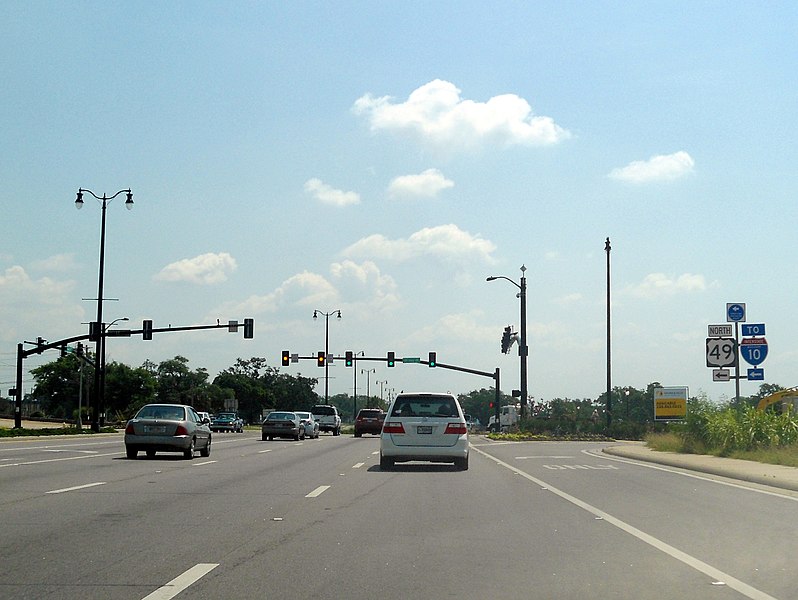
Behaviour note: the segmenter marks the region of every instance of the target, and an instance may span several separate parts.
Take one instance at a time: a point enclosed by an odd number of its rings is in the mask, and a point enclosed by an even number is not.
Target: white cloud
[[[156,280],[172,282],[183,281],[203,285],[217,284],[226,281],[228,273],[236,270],[237,266],[235,259],[229,253],[206,253],[193,258],[180,260],[167,265],[155,276]]]
[[[399,176],[393,179],[390,183],[387,190],[388,196],[392,198],[407,197],[435,198],[442,190],[450,188],[454,186],[454,182],[446,178],[438,169],[430,168],[419,174],[415,174]]]
[[[7,342],[19,342],[24,335],[42,335],[48,338],[58,339],[68,324],[81,321],[84,315],[81,305],[74,304],[73,291],[75,285],[74,281],[58,281],[48,277],[33,280],[21,266],[16,265],[8,268],[0,274],[0,321],[7,325],[0,329],[0,340]],[[31,324],[36,324],[33,331],[28,330]]]
[[[646,276],[642,282],[634,286],[629,287],[628,292],[637,297],[651,299],[660,297],[705,290],[708,286],[703,275],[686,273],[674,278],[668,276],[662,273],[653,273]]]
[[[492,242],[464,231],[453,224],[448,224],[419,230],[406,239],[391,240],[380,234],[371,235],[356,242],[343,251],[343,255],[356,256],[375,257],[402,262],[423,256],[433,256],[450,261],[470,261],[475,259],[487,263],[493,262],[492,254],[496,247]]]
[[[359,194],[355,192],[348,192],[336,189],[316,178],[312,178],[304,183],[304,190],[312,195],[319,201],[325,204],[341,207],[350,205],[359,204],[361,201]]]
[[[613,179],[638,183],[644,183],[652,181],[674,180],[694,172],[694,160],[686,151],[680,151],[669,155],[656,155],[645,161],[634,161],[624,167],[615,169],[607,176]]]
[[[377,97],[367,94],[357,99],[353,106],[353,113],[367,117],[372,131],[411,131],[436,144],[462,146],[472,146],[487,142],[509,145],[523,145],[534,146],[554,144],[570,137],[569,132],[554,123],[550,117],[534,116],[529,102],[514,94],[505,94],[492,97],[486,102],[478,102],[461,98],[459,89],[452,83],[437,79],[414,90],[405,102],[395,103],[390,96]]]
[[[54,271],[58,272],[71,271],[77,269],[77,265],[75,262],[75,255],[71,253],[65,254],[57,254],[41,260],[35,261],[31,264],[31,268],[39,270]]]

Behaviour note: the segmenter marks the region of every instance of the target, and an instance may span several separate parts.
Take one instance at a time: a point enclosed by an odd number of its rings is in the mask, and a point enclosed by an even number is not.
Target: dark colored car
[[[277,437],[288,437],[297,440],[305,440],[305,426],[300,417],[295,412],[279,411],[274,411],[267,416],[262,423],[262,441],[271,440]]]
[[[359,411],[356,418],[354,428],[354,437],[360,437],[365,433],[376,435],[381,435],[384,418],[383,410],[371,408],[366,408]]]
[[[243,420],[239,418],[237,414],[233,412],[221,412],[212,419],[210,427],[213,432],[232,432],[243,433]]]

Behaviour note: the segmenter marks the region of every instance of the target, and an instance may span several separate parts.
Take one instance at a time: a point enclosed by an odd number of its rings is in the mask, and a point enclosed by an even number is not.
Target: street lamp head
[[[339,309],[337,312],[337,319],[340,320],[342,319],[341,311]]]
[[[75,205],[77,209],[81,209],[82,208],[84,204],[83,199],[83,194],[81,189],[77,193],[77,197],[75,201]]]
[[[132,210],[133,206],[134,203],[132,198],[133,196],[132,192],[129,190],[127,190],[125,206],[128,210]]]
[[[496,280],[498,278],[495,276],[490,276],[486,278],[486,281],[489,282]]]
[[[318,318],[317,313],[319,311],[315,310],[314,309],[313,318],[315,321]]]

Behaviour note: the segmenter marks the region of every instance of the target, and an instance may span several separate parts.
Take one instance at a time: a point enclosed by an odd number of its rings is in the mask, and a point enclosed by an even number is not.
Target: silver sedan
[[[211,449],[211,434],[208,418],[202,419],[191,406],[172,404],[148,404],[141,408],[135,416],[127,422],[124,438],[127,458],[136,458],[139,451],[145,451],[148,457],[154,457],[157,451],[182,452],[185,458],[192,459],[197,449],[203,457],[209,457]]]
[[[305,436],[311,439],[319,439],[319,423],[314,419],[312,413],[304,411],[295,411],[295,413],[300,419],[305,428]]]

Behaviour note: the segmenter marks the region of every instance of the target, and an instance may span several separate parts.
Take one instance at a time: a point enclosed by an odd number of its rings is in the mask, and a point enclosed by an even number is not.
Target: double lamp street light
[[[318,310],[314,310],[313,319],[317,320],[319,315],[324,316],[325,318],[325,348],[324,352],[325,380],[325,404],[329,404],[329,322],[329,317],[336,314],[339,321],[342,318],[340,310],[334,310],[329,312],[325,312]]]
[[[132,193],[130,189],[123,189],[110,196],[105,195],[99,196],[90,190],[79,188],[75,202],[76,209],[81,209],[84,203],[82,194],[87,193],[101,202],[102,212],[99,263],[99,278],[97,300],[97,317],[95,322],[90,325],[90,337],[95,343],[94,393],[92,399],[92,410],[91,429],[97,433],[104,424],[104,378],[101,372],[104,367],[103,361],[104,351],[104,341],[106,329],[103,324],[103,295],[106,223],[106,209],[109,202],[121,194],[126,194],[126,200],[125,205],[128,210],[132,209],[133,205]]]
[[[528,351],[526,331],[526,292],[527,288],[525,274],[526,268],[523,264],[520,268],[521,272],[520,284],[505,276],[490,276],[485,279],[489,282],[499,279],[503,279],[515,285],[520,291],[517,296],[520,298],[520,335],[519,352],[520,362],[521,410],[520,415],[523,420],[525,413],[528,395],[527,370],[527,363]]]

